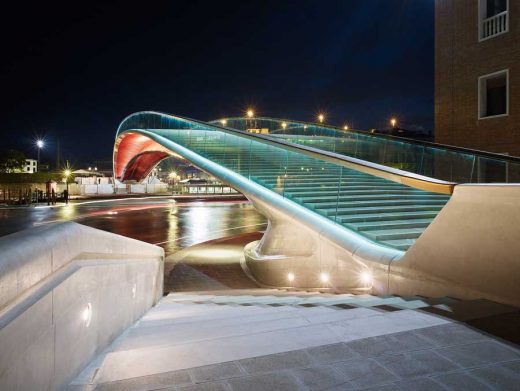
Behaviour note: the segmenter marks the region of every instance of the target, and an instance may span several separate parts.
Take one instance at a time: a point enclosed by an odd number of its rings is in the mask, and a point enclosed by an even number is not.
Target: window
[[[509,0],[479,0],[479,42],[502,34],[508,32],[509,10]]]
[[[509,71],[506,70],[501,71],[479,77],[478,85],[479,103],[479,119],[508,115],[509,103]]]

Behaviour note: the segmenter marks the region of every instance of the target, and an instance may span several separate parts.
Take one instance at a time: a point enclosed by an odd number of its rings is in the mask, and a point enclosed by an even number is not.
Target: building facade
[[[514,0],[436,0],[435,5],[435,142],[519,156],[520,152],[520,1]]]
[[[23,168],[15,170],[12,172],[21,173],[28,173],[32,174],[37,172],[38,170],[37,160],[35,159],[26,159]]]

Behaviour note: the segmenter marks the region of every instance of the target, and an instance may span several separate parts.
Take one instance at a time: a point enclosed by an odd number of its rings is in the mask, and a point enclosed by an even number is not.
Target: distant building
[[[35,159],[26,159],[25,162],[25,164],[23,168],[15,171],[15,172],[22,173],[28,173],[32,174],[37,172],[38,171],[37,160]]]
[[[435,5],[435,141],[442,143],[513,155],[520,155],[520,0],[436,0]]]

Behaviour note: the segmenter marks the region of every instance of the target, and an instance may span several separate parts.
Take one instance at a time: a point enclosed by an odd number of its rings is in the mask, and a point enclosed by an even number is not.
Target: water
[[[50,224],[61,221],[72,221],[89,226],[162,246],[168,255],[188,246],[217,238],[262,230],[266,228],[266,219],[256,211],[248,201],[173,202],[170,198],[149,198],[147,199],[130,199],[72,203],[68,206],[53,208],[22,208],[0,209],[0,236],[15,232],[34,226]]]

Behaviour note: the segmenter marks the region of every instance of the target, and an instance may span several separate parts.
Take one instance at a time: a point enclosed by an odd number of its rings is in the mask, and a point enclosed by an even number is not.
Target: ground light
[[[82,320],[84,321],[85,327],[89,327],[91,322],[92,316],[92,306],[90,302],[89,302],[84,310],[83,309],[82,316]]]
[[[360,278],[361,282],[366,285],[372,285],[373,278],[371,273],[368,271],[363,271],[362,273],[361,271]]]
[[[329,282],[329,275],[326,273],[320,273],[320,280],[322,283],[326,283]]]

